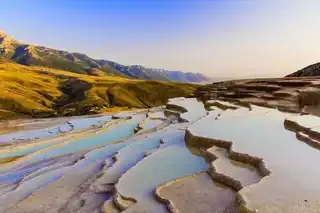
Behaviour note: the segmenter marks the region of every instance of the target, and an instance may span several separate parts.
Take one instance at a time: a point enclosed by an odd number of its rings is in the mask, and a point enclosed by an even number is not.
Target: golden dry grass
[[[185,96],[191,93],[198,86],[190,84],[155,81],[137,80],[113,76],[92,76],[68,72],[44,67],[30,66],[25,66],[1,60],[0,65],[0,119],[29,116],[36,117],[41,117],[65,115],[76,115],[101,112],[124,108],[139,108],[157,106],[165,103],[168,98],[180,96]]]

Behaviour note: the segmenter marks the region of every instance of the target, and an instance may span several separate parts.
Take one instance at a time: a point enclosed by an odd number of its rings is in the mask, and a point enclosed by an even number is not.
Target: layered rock
[[[244,80],[238,80],[213,83],[198,88],[194,94],[198,98],[205,101],[217,99],[230,101],[243,104],[250,103],[257,105],[266,107],[277,108],[280,110],[292,112],[301,112],[304,107],[307,106],[319,107],[319,100],[320,88],[319,90],[320,79],[310,78],[283,78],[281,79],[266,79]]]

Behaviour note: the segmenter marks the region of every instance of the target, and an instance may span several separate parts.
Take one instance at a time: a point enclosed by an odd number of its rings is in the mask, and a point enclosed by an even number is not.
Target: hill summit
[[[293,73],[286,76],[287,77],[298,77],[315,76],[320,76],[320,62],[313,64],[306,67]]]

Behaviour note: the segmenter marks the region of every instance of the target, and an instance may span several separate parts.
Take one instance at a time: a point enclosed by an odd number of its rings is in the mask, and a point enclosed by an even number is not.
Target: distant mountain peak
[[[0,38],[7,37],[8,37],[8,35],[2,31],[0,29]]]
[[[13,39],[13,38],[2,31],[0,31],[0,56],[9,56],[6,58],[10,58],[15,50],[15,49],[17,46],[23,44]]]
[[[23,43],[19,42],[12,37],[2,31],[0,31],[0,43],[5,43],[3,42],[10,43],[18,43],[22,44]]]

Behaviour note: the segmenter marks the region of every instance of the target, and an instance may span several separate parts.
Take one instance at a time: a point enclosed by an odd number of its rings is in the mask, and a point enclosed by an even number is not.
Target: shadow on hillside
[[[76,78],[72,78],[60,83],[60,84],[58,88],[63,94],[55,101],[55,104],[54,109],[59,113],[57,114],[70,115],[80,114],[87,113],[82,111],[84,109],[79,110],[78,103],[84,100],[86,96],[87,91],[91,89],[93,85],[85,81]]]

